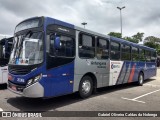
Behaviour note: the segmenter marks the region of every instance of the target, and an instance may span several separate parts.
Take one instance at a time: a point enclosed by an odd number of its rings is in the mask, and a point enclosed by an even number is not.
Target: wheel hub
[[[143,76],[141,74],[139,78],[140,83],[142,83],[143,79]]]
[[[82,84],[82,92],[86,94],[89,93],[90,89],[91,89],[91,85],[89,81],[90,80],[85,80]]]

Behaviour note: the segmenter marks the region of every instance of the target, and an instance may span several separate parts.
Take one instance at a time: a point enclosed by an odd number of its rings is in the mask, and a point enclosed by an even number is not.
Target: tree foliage
[[[132,36],[132,38],[138,40],[140,43],[143,39],[144,35],[144,33],[142,33],[138,32],[138,33]]]
[[[160,57],[160,38],[158,38],[153,36],[149,36],[145,38],[144,41],[144,45],[155,49],[157,50],[157,53]]]
[[[141,41],[142,41],[144,33],[142,33],[138,32],[138,33],[134,35],[131,37],[128,36],[124,37],[123,38],[124,39],[131,42],[137,43]],[[122,37],[121,33],[117,32],[110,32],[108,35],[119,38],[122,38]]]
[[[119,38],[123,38],[122,37],[121,33],[117,32],[110,32],[108,35]]]
[[[138,33],[134,35],[131,37],[127,36],[122,39],[124,39],[131,42],[138,43],[142,41],[143,39],[144,33],[142,33],[138,32]]]
[[[136,39],[132,37],[127,37],[129,36],[122,38],[124,39],[131,42],[136,43],[140,42]]]
[[[150,42],[155,43],[160,42],[160,38],[158,38],[153,36],[149,36],[145,38],[144,41],[145,42]]]

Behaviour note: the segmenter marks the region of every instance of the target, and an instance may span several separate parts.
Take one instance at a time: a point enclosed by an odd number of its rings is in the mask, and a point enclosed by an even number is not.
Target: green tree
[[[151,42],[147,42],[145,43],[144,44],[144,45],[155,49],[157,46],[155,43]]]
[[[108,35],[119,38],[123,38],[122,37],[121,33],[117,32],[110,32]]]
[[[156,49],[158,55],[160,56],[160,43],[159,45],[160,41],[160,38],[158,38],[153,36],[149,36],[145,38],[144,41],[144,45],[152,48]]]
[[[144,33],[142,33],[138,32],[138,33],[132,36],[132,38],[138,40],[139,42],[143,40]]]
[[[153,36],[149,36],[145,38],[144,41],[145,42],[154,42],[152,43],[160,42],[160,38],[158,38]]]
[[[126,36],[127,37],[122,38],[124,39],[131,42],[137,43],[140,42],[136,39],[135,38]]]
[[[122,39],[124,39],[131,42],[137,43],[141,41],[142,41],[144,33],[142,33],[138,32],[138,33],[134,35],[131,37],[127,36]],[[121,33],[115,32],[110,32],[108,35],[119,38],[123,38],[122,37]]]

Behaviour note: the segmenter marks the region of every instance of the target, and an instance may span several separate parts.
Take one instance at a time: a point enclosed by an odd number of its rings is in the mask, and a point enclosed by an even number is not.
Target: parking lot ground
[[[0,110],[7,111],[160,111],[160,69],[158,69],[157,72],[157,76],[149,79],[145,81],[143,86],[137,86],[134,84],[128,84],[109,87],[98,89],[98,92],[87,99],[80,99],[77,94],[72,94],[54,98],[46,99],[36,99],[26,98],[15,94],[9,91],[1,86],[0,91],[1,98],[0,99]],[[137,119],[135,118],[129,118],[130,119]],[[124,120],[128,118],[122,119]],[[54,118],[57,119],[59,118]]]

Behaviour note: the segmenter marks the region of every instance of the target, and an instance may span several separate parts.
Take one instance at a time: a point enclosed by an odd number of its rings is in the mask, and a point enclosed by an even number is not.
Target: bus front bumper
[[[38,82],[35,83],[27,87],[23,86],[21,86],[14,84],[10,82],[8,82],[8,90],[9,90],[15,93],[25,97],[33,98],[37,98],[44,97],[44,89],[42,85]]]

